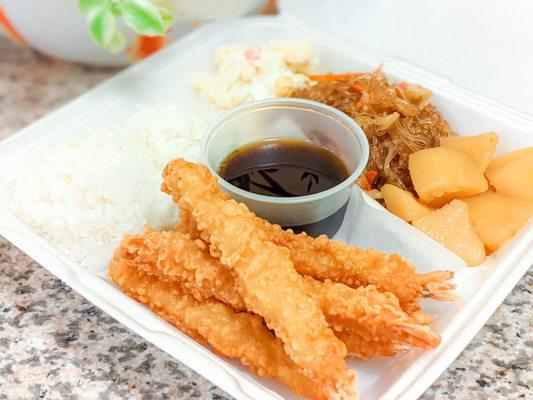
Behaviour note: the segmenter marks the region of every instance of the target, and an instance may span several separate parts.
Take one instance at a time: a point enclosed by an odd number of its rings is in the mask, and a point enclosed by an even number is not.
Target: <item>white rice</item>
[[[147,224],[159,229],[171,226],[176,220],[176,208],[169,196],[160,192],[161,174],[164,165],[173,158],[183,157],[192,161],[200,161],[199,144],[206,125],[214,116],[213,110],[201,110],[185,104],[174,104],[142,109],[126,123],[113,129],[95,127],[76,133],[68,139],[41,150],[25,165],[16,181],[16,186],[10,206],[15,215],[50,242],[75,258],[80,259],[84,248],[110,243],[119,240],[125,233],[140,233]]]

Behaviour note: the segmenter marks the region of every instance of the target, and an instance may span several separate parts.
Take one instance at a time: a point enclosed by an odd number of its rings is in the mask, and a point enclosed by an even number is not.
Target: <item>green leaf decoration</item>
[[[172,15],[167,9],[157,6],[146,0],[126,0],[115,5],[120,12],[125,24],[141,35],[152,36],[157,36],[164,35],[166,31],[172,23]]]
[[[88,23],[91,36],[94,42],[101,47],[111,52],[119,52],[124,48],[126,43],[124,35],[117,27],[116,17],[121,17],[126,25],[134,30],[137,34],[149,36],[163,36],[174,21],[175,13],[170,1],[166,0],[80,0],[78,6],[80,11],[85,14]]]
[[[106,48],[109,52],[113,53],[117,53],[124,49],[126,42],[124,34],[119,30],[117,30]]]
[[[117,31],[116,21],[114,16],[110,9],[103,8],[99,12],[94,13],[90,16],[89,25],[91,35],[94,41],[100,46],[107,49],[109,45],[112,41],[116,35]]]

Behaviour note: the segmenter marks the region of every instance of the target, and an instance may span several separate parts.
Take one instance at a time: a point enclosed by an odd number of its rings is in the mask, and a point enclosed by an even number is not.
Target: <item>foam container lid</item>
[[[407,60],[437,74],[451,82],[527,113],[533,114],[533,98],[526,89],[533,87],[533,53],[530,49],[533,41],[533,27],[530,17],[533,13],[533,2],[526,0],[518,0],[503,2],[495,0],[443,1],[409,0],[331,0],[326,2],[318,0],[279,0],[279,7],[281,12],[321,28],[341,35],[359,44],[368,46],[401,60]]]
[[[433,102],[450,122],[455,131],[461,134],[473,134],[491,129],[501,134],[499,151],[503,152],[532,144],[533,119],[459,87],[411,64],[393,59],[287,16],[274,17],[257,17],[211,24],[198,30],[146,60],[131,67],[4,141],[0,145],[0,233],[87,299],[125,325],[210,380],[237,399],[294,399],[293,395],[274,381],[251,375],[239,362],[223,359],[177,330],[144,307],[126,296],[107,280],[107,263],[116,244],[85,249],[86,257],[82,264],[68,257],[30,229],[11,213],[8,206],[19,164],[35,149],[65,137],[74,130],[93,125],[110,126],[124,121],[138,105],[151,105],[176,100],[201,104],[189,87],[189,79],[195,71],[211,69],[214,49],[221,45],[246,42],[253,43],[277,39],[305,38],[314,43],[319,61],[317,71],[373,70],[381,61],[385,62],[384,72],[393,78],[417,82],[430,88],[435,94]],[[413,260],[421,272],[446,267],[456,271],[457,293],[462,299],[454,303],[423,302],[424,309],[436,316],[435,330],[442,336],[442,344],[433,351],[414,351],[391,358],[379,358],[368,361],[348,361],[358,374],[357,387],[364,399],[413,399],[419,396],[446,368],[478,331],[533,262],[533,227],[529,225],[480,267],[469,268],[456,256],[411,226],[388,212],[355,187],[346,218],[336,238],[358,245],[398,253]]]

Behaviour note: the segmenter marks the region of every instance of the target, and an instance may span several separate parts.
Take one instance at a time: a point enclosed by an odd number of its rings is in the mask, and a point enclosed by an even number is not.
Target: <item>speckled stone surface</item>
[[[200,376],[141,338],[86,301],[22,252],[0,237],[0,399],[230,399],[228,395]],[[533,290],[533,272],[524,277],[466,349],[424,395],[421,399],[512,399],[532,397],[533,375],[533,320],[531,310],[531,294]],[[54,61],[11,43],[0,36],[0,140],[13,133],[113,74],[116,70],[91,68]]]

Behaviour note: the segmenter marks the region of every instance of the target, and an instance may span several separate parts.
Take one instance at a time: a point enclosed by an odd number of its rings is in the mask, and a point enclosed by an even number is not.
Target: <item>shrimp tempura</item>
[[[309,294],[322,311],[337,337],[342,337],[350,355],[361,358],[368,358],[381,355],[390,355],[414,346],[425,348],[435,348],[440,341],[437,335],[427,326],[420,324],[403,311],[394,295],[380,292],[374,287],[359,288],[354,289],[338,283],[317,281],[310,277],[304,277],[304,283]],[[215,298],[230,305],[234,304],[241,305],[243,301],[235,286],[233,273],[209,254],[204,243],[200,240],[192,240],[190,235],[175,231],[157,232],[149,229],[142,235],[125,237],[116,252],[116,256],[126,260],[148,274],[179,284],[189,293],[199,300]],[[185,275],[195,277],[184,282],[182,278]],[[225,290],[217,292],[223,283]]]
[[[331,240],[324,235],[317,238],[311,237],[304,233],[296,234],[289,230],[284,230],[278,225],[270,223],[256,216],[257,224],[274,244],[286,247],[291,251],[291,259],[296,270],[303,275],[309,275],[320,281],[329,280],[347,285],[356,288],[360,286],[375,285],[380,291],[393,293],[399,300],[405,310],[411,312],[419,311],[418,300],[422,297],[431,298],[437,300],[452,300],[456,297],[449,292],[456,286],[448,282],[453,276],[453,271],[439,270],[424,274],[417,273],[411,263],[396,254],[389,255],[372,249],[364,249]],[[195,222],[191,214],[180,209],[180,223],[177,228],[198,238],[200,233],[196,231]],[[221,195],[227,198],[226,194]]]
[[[421,297],[427,297],[439,300],[450,300],[455,298],[448,292],[456,286],[448,282],[453,276],[453,272],[445,270],[436,271],[426,274],[418,274],[410,262],[395,254],[390,255],[371,249],[364,249],[331,240],[324,235],[314,238],[309,236],[304,233],[296,234],[289,230],[285,231],[278,226],[263,222],[262,228],[269,233],[273,243],[289,248],[291,252],[291,258],[298,272],[305,275],[309,275],[319,280],[327,279],[354,287],[370,285],[375,285],[379,290],[392,293],[408,308],[417,303]]]
[[[248,366],[258,375],[273,378],[290,388],[297,395],[316,400],[325,400],[335,398],[316,382],[303,374],[300,367],[293,362],[284,352],[282,342],[278,339],[264,326],[260,317],[244,312],[237,312],[225,305],[214,300],[198,301],[191,296],[183,293],[179,286],[170,284],[148,275],[129,265],[126,260],[116,255],[109,267],[109,274],[112,280],[131,297],[149,306],[152,310],[190,336],[201,343],[208,343],[216,353],[232,358],[240,359],[243,364]]]
[[[235,273],[237,288],[249,310],[262,316],[267,324],[283,342],[287,353],[312,379],[321,381],[326,386],[339,393],[353,389],[354,372],[349,369],[344,361],[347,351],[345,345],[335,337],[324,316],[316,304],[308,295],[302,278],[296,271],[290,259],[290,251],[286,248],[280,247],[267,240],[255,217],[244,204],[240,204],[221,195],[216,180],[204,166],[177,159],[168,163],[163,173],[162,191],[173,195],[174,201],[182,208],[191,212],[192,217],[197,221],[197,227],[208,240],[213,254],[220,257],[221,262]]]

